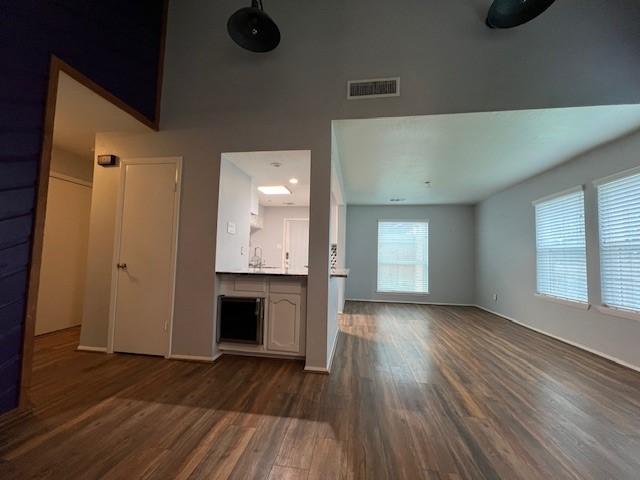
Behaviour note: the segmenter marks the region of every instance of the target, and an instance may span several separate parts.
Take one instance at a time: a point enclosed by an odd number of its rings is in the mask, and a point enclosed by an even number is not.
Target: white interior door
[[[284,263],[290,270],[299,271],[304,271],[308,266],[309,234],[309,219],[285,219],[285,242]]]
[[[124,160],[123,167],[119,245],[116,261],[116,289],[114,315],[113,351],[155,355],[167,355],[169,348],[170,323],[172,318],[175,260],[175,239],[177,228],[179,161],[146,160],[138,162]]]

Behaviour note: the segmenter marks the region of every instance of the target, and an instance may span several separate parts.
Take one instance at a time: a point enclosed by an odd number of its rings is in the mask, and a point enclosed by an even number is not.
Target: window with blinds
[[[598,199],[602,302],[607,307],[640,313],[640,172],[627,176],[603,183],[598,185]]]
[[[584,195],[582,187],[549,199],[544,199],[535,203],[537,288],[537,293],[565,300],[588,303],[584,202]]]
[[[378,230],[377,291],[392,293],[411,293],[424,294],[428,293],[428,242],[429,224],[425,221],[378,221]]]

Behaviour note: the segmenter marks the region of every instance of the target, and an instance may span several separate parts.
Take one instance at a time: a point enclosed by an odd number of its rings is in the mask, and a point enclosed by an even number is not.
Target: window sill
[[[382,295],[386,294],[399,295],[406,295],[410,296],[423,295],[427,295],[430,293],[428,292],[413,292],[393,291],[384,291],[376,290],[376,294],[380,294]]]
[[[629,311],[627,310],[623,310],[607,306],[602,305],[597,307],[598,311],[606,315],[614,316],[633,320],[640,321],[640,312]]]
[[[590,309],[591,305],[588,303],[570,300],[560,298],[544,294],[536,293],[535,295],[537,298],[552,302],[586,311]]]

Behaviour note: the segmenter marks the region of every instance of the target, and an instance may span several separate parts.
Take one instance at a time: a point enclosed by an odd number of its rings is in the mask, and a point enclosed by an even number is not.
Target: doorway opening
[[[238,152],[222,153],[219,188],[216,271],[281,270],[308,274],[310,179],[311,152],[307,150],[294,151]]]
[[[297,270],[308,269],[309,239],[309,218],[286,218],[284,224],[284,238],[283,261],[284,268],[288,269]]]
[[[95,188],[95,173],[100,169],[118,167],[118,162],[113,166],[97,165],[95,149],[97,135],[104,132],[119,132],[135,134],[149,133],[157,128],[153,123],[71,67],[54,56],[51,63],[37,202],[23,350],[20,405],[28,405],[33,367],[34,344],[37,338],[49,335],[65,335],[65,340],[78,346],[78,350],[107,351],[104,347],[91,344],[83,348],[80,344],[81,329],[90,313],[85,309],[86,299],[90,292],[85,287],[96,271],[88,266],[91,255],[91,237],[98,234],[102,226],[93,222],[92,209],[101,192]],[[41,338],[39,345],[47,345],[47,339]]]

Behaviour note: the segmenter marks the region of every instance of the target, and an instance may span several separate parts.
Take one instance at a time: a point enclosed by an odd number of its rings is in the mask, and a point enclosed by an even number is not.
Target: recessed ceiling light
[[[298,184],[299,180],[296,178],[291,178],[290,180],[289,178],[289,183],[292,184]]]
[[[258,189],[261,192],[266,195],[289,195],[292,193],[287,187],[282,185],[276,186],[259,186]]]

